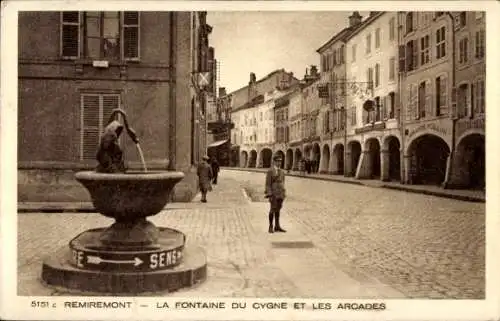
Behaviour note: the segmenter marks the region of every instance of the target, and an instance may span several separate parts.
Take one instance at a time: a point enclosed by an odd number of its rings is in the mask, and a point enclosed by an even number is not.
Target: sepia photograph
[[[25,301],[15,309],[33,317],[58,313],[66,318],[127,316],[184,319],[231,319],[261,315],[264,320],[389,318],[391,312],[406,310],[397,302],[443,304],[439,314],[424,314],[437,319],[460,315],[458,308],[481,309],[490,320],[500,317],[498,292],[488,292],[487,282],[498,281],[497,267],[487,249],[497,243],[498,209],[490,208],[487,220],[486,172],[486,105],[487,30],[493,33],[490,14],[498,14],[498,3],[450,9],[414,6],[405,9],[366,3],[322,7],[302,4],[296,11],[279,6],[246,9],[243,2],[228,9],[214,2],[205,6],[156,3],[154,8],[130,0],[130,6],[75,3],[50,7],[18,5],[8,0],[1,13],[12,17],[7,32],[2,20],[2,84],[15,83],[6,102],[6,88],[2,88],[2,175],[13,175],[8,183],[2,179],[2,247],[13,259],[8,277],[12,295]],[[16,64],[7,71],[5,36],[12,36]],[[3,296],[2,318],[8,305]],[[6,213],[6,203],[15,206]]]

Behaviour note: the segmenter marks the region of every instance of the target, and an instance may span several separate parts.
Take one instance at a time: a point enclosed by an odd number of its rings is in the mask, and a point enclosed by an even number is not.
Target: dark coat
[[[215,159],[213,159],[211,163],[212,172],[215,176],[220,170],[220,167],[218,161]]]
[[[286,195],[285,184],[285,171],[279,168],[277,170],[272,167],[266,172],[265,193],[266,197],[273,197],[281,199],[284,199]]]
[[[199,179],[199,186],[200,190],[205,191],[211,190],[211,181],[213,177],[213,175],[211,167],[206,161],[202,161],[198,166],[197,170],[197,174]]]

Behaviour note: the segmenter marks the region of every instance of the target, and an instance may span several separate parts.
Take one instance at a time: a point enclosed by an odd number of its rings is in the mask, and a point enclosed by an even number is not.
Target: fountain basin
[[[113,218],[118,222],[135,222],[146,217],[156,215],[166,206],[175,185],[184,178],[184,174],[180,172],[162,171],[140,172],[110,173],[100,173],[93,171],[84,171],[75,173],[75,178],[87,189],[90,194],[95,209],[101,214],[107,217]]]

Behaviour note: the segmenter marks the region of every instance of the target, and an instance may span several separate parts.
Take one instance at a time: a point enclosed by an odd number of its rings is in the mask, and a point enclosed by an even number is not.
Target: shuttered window
[[[112,110],[120,107],[120,96],[117,94],[81,94],[81,128],[80,151],[80,160],[93,160],[95,159],[100,137],[109,119]]]
[[[82,57],[93,59],[122,60],[140,60],[140,13],[135,11],[119,12],[105,11],[107,12],[92,11],[80,13],[81,12],[61,12],[61,57],[67,59],[76,59]]]
[[[61,12],[60,37],[60,54],[62,58],[67,59],[75,59],[79,58],[80,54],[80,13],[77,11],[67,11]]]
[[[140,20],[139,12],[124,12],[123,15],[122,29],[123,39],[123,47],[122,51],[124,60],[138,60],[140,57],[140,51],[139,53],[140,45],[140,34],[139,29],[140,23],[139,18]]]

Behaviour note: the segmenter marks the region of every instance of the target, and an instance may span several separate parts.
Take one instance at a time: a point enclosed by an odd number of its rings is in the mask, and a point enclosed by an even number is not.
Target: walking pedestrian
[[[268,198],[270,203],[269,218],[269,226],[268,233],[279,232],[287,232],[280,225],[280,211],[282,207],[283,202],[285,198],[285,175],[284,170],[279,167],[282,162],[282,158],[277,155],[273,157],[273,163],[271,167],[266,174],[265,188],[265,192],[266,198]],[[274,230],[273,227],[273,219],[274,221]]]
[[[220,170],[220,167],[218,162],[216,158],[214,156],[211,161],[211,166],[213,177],[213,184],[215,185],[217,184],[218,174]]]
[[[201,193],[202,197],[201,198],[201,202],[205,203],[207,202],[206,195],[207,197],[207,192],[212,190],[211,181],[213,176],[211,167],[208,163],[209,157],[207,156],[203,156],[202,160],[198,166],[197,171],[197,173],[199,181],[199,186]]]

